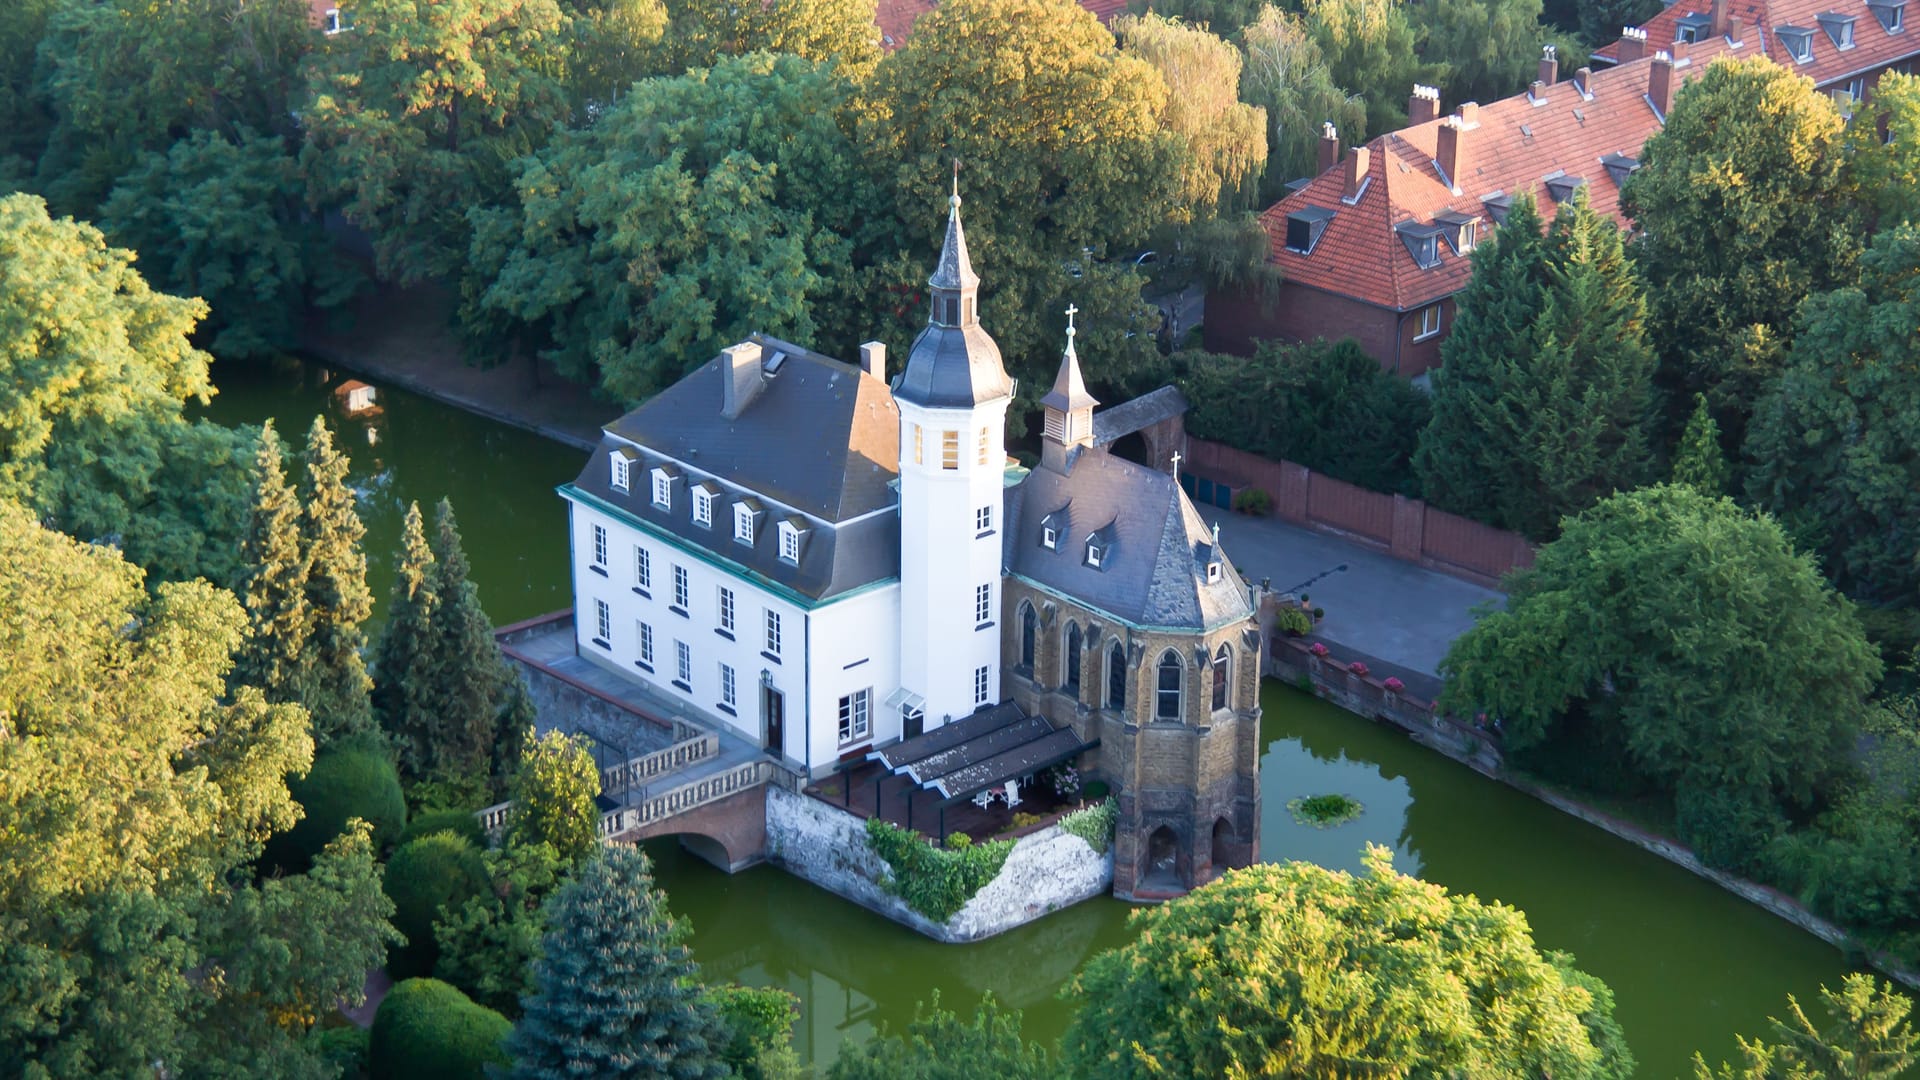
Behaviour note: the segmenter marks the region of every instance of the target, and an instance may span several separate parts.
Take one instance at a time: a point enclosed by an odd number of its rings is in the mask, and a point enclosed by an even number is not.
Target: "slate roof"
[[[1270,239],[1270,259],[1288,282],[1311,286],[1393,310],[1413,311],[1463,289],[1471,275],[1470,254],[1440,239],[1437,265],[1421,267],[1400,234],[1442,223],[1450,213],[1479,219],[1479,238],[1488,237],[1494,222],[1487,200],[1530,192],[1542,217],[1550,221],[1557,208],[1553,181],[1584,179],[1591,207],[1619,219],[1619,182],[1602,159],[1637,159],[1645,141],[1662,123],[1646,96],[1652,57],[1592,72],[1584,97],[1570,76],[1544,88],[1538,99],[1522,94],[1478,107],[1478,125],[1461,133],[1466,162],[1457,196],[1442,179],[1435,163],[1443,117],[1371,139],[1365,185],[1354,205],[1344,202],[1346,164],[1343,160],[1261,214]],[[1704,69],[1705,58],[1722,54],[1745,56],[1759,52],[1752,32],[1738,49],[1720,39],[1694,47],[1675,61],[1675,86]],[[1332,215],[1308,255],[1286,248],[1288,213],[1305,210]]]
[[[857,368],[778,340],[756,335],[764,354],[762,388],[735,420],[722,416],[721,360],[716,358],[612,424],[572,488],[691,546],[808,598],[823,599],[898,575],[899,531],[897,513],[877,513],[898,504],[891,484],[898,476],[898,412],[884,383]],[[667,460],[675,463],[673,507],[663,511],[651,501],[651,469]],[[710,528],[692,523],[690,486],[706,481],[718,490]],[[751,548],[734,540],[734,506],[740,502],[764,511]],[[628,493],[612,489],[609,455],[629,448],[639,445]],[[779,522],[790,519],[805,528],[798,566],[779,558]]]
[[[900,400],[931,408],[970,408],[983,402],[1011,396],[1014,386],[1004,367],[999,346],[983,327],[971,305],[980,280],[970,265],[959,211],[961,200],[957,192],[951,199],[946,234],[938,264],[929,281],[936,315],[946,297],[956,306],[963,297],[969,305],[957,325],[950,319],[932,318],[913,343],[905,367],[892,386]]]
[[[1208,583],[1204,554],[1211,549],[1212,533],[1172,476],[1111,455],[1103,449],[1088,449],[1071,456],[1064,472],[1044,467],[1034,469],[1010,494],[1003,554],[1007,571],[1136,626],[1200,631],[1249,616],[1250,610],[1241,579],[1222,553],[1219,580]],[[1107,543],[1100,568],[1086,565],[1086,538],[1098,532]],[[1042,546],[1041,522],[1051,514],[1059,525],[1060,543],[1055,551]]]
[[[1795,73],[1812,78],[1816,85],[1827,89],[1862,74],[1920,54],[1920,31],[1911,22],[1920,16],[1920,4],[1904,14],[1900,31],[1887,31],[1865,0],[1728,0],[1727,12],[1741,21],[1741,36],[1748,48],[1741,55],[1763,54]],[[1677,58],[1687,46],[1676,42],[1681,21],[1711,19],[1711,0],[1678,0],[1643,24],[1648,50],[1673,49]],[[1853,17],[1853,45],[1842,50],[1822,27],[1821,16],[1832,14]],[[1800,62],[1791,53],[1777,31],[1784,26],[1811,30],[1811,58]],[[1593,53],[1595,61],[1612,62],[1621,54],[1618,40]],[[1691,55],[1698,59],[1701,45],[1695,44]]]

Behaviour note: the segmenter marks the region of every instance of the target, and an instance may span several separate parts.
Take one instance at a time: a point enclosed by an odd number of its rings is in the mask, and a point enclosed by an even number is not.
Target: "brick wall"
[[[1182,470],[1238,488],[1253,487],[1266,491],[1273,501],[1273,513],[1285,521],[1351,536],[1400,558],[1484,584],[1495,584],[1507,571],[1533,564],[1534,550],[1526,538],[1430,507],[1421,500],[1366,490],[1315,472],[1294,462],[1273,460],[1190,435]]]
[[[1351,338],[1388,370],[1411,377],[1440,365],[1440,346],[1455,317],[1453,300],[1442,300],[1441,333],[1417,342],[1420,311],[1402,313],[1370,305],[1346,296],[1303,285],[1284,283],[1270,300],[1254,292],[1208,292],[1204,325],[1204,347],[1210,351],[1250,356],[1260,340],[1305,341],[1317,338],[1333,341]]]

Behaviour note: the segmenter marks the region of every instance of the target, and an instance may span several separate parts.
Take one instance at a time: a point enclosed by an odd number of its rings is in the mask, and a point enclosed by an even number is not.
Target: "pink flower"
[[[1349,670],[1355,675],[1363,677],[1369,675],[1369,670],[1366,664],[1360,661],[1354,661],[1349,666]]]
[[[1324,643],[1315,642],[1310,645],[1309,650],[1311,654],[1317,657],[1324,657],[1328,654],[1328,650]]]
[[[1389,676],[1383,683],[1384,688],[1390,692],[1399,693],[1404,690],[1404,685],[1402,681],[1396,677]]]

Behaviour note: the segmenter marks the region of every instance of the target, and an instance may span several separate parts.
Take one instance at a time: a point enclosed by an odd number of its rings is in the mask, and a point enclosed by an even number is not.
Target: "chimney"
[[[1558,67],[1556,47],[1550,43],[1542,47],[1542,55],[1538,67],[1538,80],[1540,84],[1551,86],[1556,84],[1558,76]],[[1716,0],[1716,3],[1724,3],[1724,0]]]
[[[1590,67],[1580,67],[1574,72],[1572,80],[1578,92],[1585,98],[1592,98],[1591,81],[1592,73]]]
[[[1354,146],[1350,151],[1346,159],[1346,163],[1343,199],[1350,203],[1357,200],[1369,170],[1370,152],[1366,146]]]
[[[1323,131],[1318,143],[1316,176],[1325,173],[1336,165],[1339,159],[1340,143],[1336,127],[1330,122],[1324,122]]]
[[[1647,52],[1647,36],[1645,30],[1637,27],[1625,27],[1622,31],[1622,37],[1616,45],[1616,63],[1622,65],[1643,58]]]
[[[1738,15],[1729,14],[1726,21],[1725,36],[1729,44],[1738,45],[1742,43],[1742,20]]]
[[[1439,126],[1437,134],[1436,164],[1445,177],[1448,184],[1457,193],[1463,189],[1463,174],[1470,165],[1470,157],[1463,143],[1465,132],[1469,129],[1460,116],[1450,118]]]
[[[1415,83],[1409,102],[1409,126],[1430,122],[1439,116],[1439,93],[1438,88]]]
[[[1674,64],[1671,57],[1665,50],[1656,53],[1649,72],[1647,99],[1663,122],[1671,108],[1674,90],[1673,81]]]
[[[763,388],[762,365],[763,350],[759,343],[748,341],[726,348],[721,353],[722,397],[722,412],[724,417],[731,420],[739,417]]]
[[[1726,35],[1729,16],[1727,0],[1712,0],[1710,9],[1711,31],[1715,36]]]
[[[884,381],[886,377],[886,346],[882,343],[874,341],[859,345],[861,371]]]
[[[1463,129],[1470,130],[1478,127],[1478,113],[1479,105],[1475,102],[1464,102],[1457,109],[1455,115],[1458,123]]]

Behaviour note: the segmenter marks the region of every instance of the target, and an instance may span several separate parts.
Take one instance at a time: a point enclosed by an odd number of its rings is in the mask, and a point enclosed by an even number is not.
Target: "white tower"
[[[918,336],[893,393],[900,412],[901,618],[901,670],[904,730],[910,735],[971,714],[978,706],[1000,701],[1000,667],[1005,415],[1015,393],[997,345],[979,324],[977,299],[979,281],[970,264],[962,231],[957,180],[939,264],[929,281],[932,308],[928,327]]]

